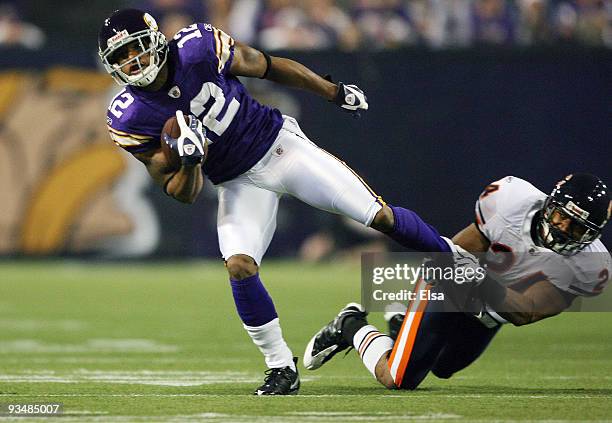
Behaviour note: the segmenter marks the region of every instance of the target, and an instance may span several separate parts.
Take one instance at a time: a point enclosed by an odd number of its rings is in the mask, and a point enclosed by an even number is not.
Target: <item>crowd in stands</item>
[[[0,1],[0,46],[4,46],[19,47],[31,50],[35,50],[41,48],[45,42],[45,35],[42,29],[31,23],[24,21],[20,15],[19,10],[19,1],[10,2],[6,1]]]
[[[362,49],[378,50],[408,46],[424,46],[432,48],[452,48],[478,45],[523,46],[562,43],[571,43],[612,47],[612,0],[123,0],[123,6],[146,9],[159,19],[163,31],[170,36],[185,25],[197,21],[210,22],[229,33],[236,39],[269,51],[285,49],[296,50],[321,50],[335,48],[347,51]],[[15,44],[30,48],[40,47],[44,41],[44,32],[18,15],[19,5],[23,0],[0,0],[0,44]]]
[[[334,48],[349,51],[363,48],[376,50],[408,46],[427,46],[433,48],[465,47],[482,44],[506,46],[527,46],[537,44],[571,43],[612,46],[612,0],[207,0],[150,0],[133,2],[137,6],[151,9],[161,17],[162,25],[170,34],[188,22],[206,20],[223,29],[237,39],[270,51],[283,49],[300,50],[320,50]]]

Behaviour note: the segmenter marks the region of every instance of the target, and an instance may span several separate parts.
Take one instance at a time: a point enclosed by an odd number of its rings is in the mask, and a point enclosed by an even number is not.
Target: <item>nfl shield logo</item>
[[[192,144],[188,144],[184,146],[184,150],[187,155],[191,155],[194,154],[195,150],[196,150],[196,146]]]
[[[173,98],[178,98],[181,96],[181,92],[178,86],[174,86],[169,90],[168,95]]]

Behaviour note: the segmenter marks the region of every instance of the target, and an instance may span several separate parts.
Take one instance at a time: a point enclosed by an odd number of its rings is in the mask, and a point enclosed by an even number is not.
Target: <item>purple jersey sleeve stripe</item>
[[[154,140],[153,141],[145,143],[139,145],[127,146],[120,146],[124,149],[130,153],[134,154],[137,153],[141,153],[153,150],[159,148],[161,142]]]
[[[219,35],[219,31],[216,29],[214,29],[213,32],[215,44],[215,53],[218,59],[220,58],[221,54],[221,41]]]
[[[231,37],[221,30],[214,28],[215,52],[218,62],[218,73],[224,73],[229,67],[233,58],[233,47],[235,43]]]
[[[125,132],[117,130],[109,126],[108,125],[108,130],[112,133],[123,137],[127,137],[131,138],[135,140],[149,140],[153,138],[152,136],[144,135],[139,135]]]

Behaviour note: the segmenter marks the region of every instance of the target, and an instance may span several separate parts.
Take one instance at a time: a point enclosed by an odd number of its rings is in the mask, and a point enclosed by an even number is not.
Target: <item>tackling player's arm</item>
[[[545,280],[537,282],[522,292],[507,288],[488,277],[483,283],[480,289],[481,295],[493,309],[505,311],[497,313],[509,322],[517,326],[529,324],[558,314],[570,306],[575,296],[559,289],[550,282]],[[482,253],[488,250],[490,243],[488,239],[483,235],[475,224],[471,224],[453,237],[453,242],[472,253]]]
[[[320,76],[302,64],[287,58],[273,57],[240,42],[235,42],[234,49],[234,57],[229,70],[235,76],[255,77],[262,79],[267,79],[286,86],[306,90],[317,94],[334,103],[348,112],[358,116],[360,111],[364,111],[369,108],[364,92],[355,85],[348,85],[341,82],[336,84],[327,79]]]
[[[481,253],[485,252],[489,249],[490,243],[488,239],[481,233],[477,226],[473,223],[459,232],[453,237],[452,241],[471,253]]]
[[[499,312],[500,315],[510,322],[517,326],[525,325],[539,321],[543,319],[557,315],[569,307],[576,296],[561,290],[548,281],[544,280],[535,283],[528,287],[524,292],[520,293],[511,289],[505,288],[505,298],[498,304],[491,304],[492,307],[501,310],[514,310],[510,312]]]
[[[192,204],[200,193],[203,185],[203,178],[200,164],[190,166],[182,165],[179,170],[172,169],[168,164],[161,148],[141,153],[135,153],[134,156],[144,164],[152,178],[168,195],[183,203]]]

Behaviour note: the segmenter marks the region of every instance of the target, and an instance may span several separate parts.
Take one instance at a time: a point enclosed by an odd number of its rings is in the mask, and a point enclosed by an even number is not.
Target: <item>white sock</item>
[[[265,361],[268,368],[280,368],[289,366],[294,370],[296,369],[293,360],[293,355],[282,336],[282,331],[279,323],[279,319],[276,318],[271,321],[261,326],[255,327],[244,325],[244,326],[254,343],[264,355]]]
[[[365,366],[370,372],[370,373],[376,377],[375,370],[377,364],[381,357],[393,348],[394,341],[388,336],[378,331],[378,329],[372,325],[366,325],[357,331],[353,338],[353,344]]]

